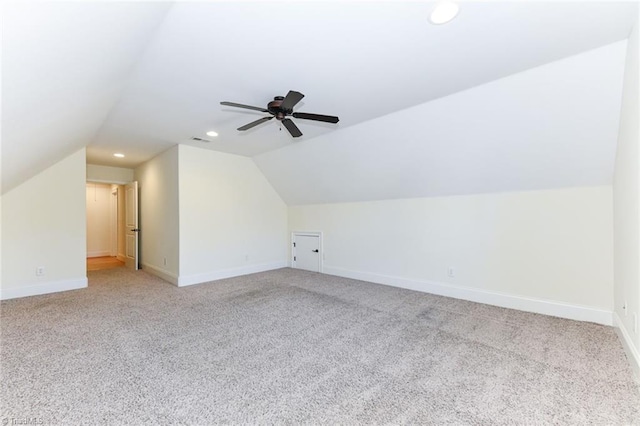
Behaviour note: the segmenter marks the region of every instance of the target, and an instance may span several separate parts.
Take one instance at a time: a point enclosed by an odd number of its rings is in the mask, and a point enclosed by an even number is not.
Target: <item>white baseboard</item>
[[[87,258],[112,256],[111,255],[111,251],[109,250],[105,251],[97,251],[87,252]]]
[[[178,279],[178,286],[180,287],[203,283],[217,280],[261,272],[287,267],[287,261],[280,261],[253,265],[210,272],[185,276],[180,276]]]
[[[144,263],[141,263],[141,269],[154,275],[174,285],[178,286],[178,276],[168,271],[161,268]]]
[[[613,312],[597,308],[566,303],[495,292],[439,282],[408,279],[349,270],[325,265],[323,272],[327,274],[366,281],[423,292],[455,298],[502,307],[564,318],[575,320],[592,322],[609,326],[613,325]]]
[[[45,282],[23,286],[12,288],[4,288],[0,289],[0,300],[4,300],[59,292],[86,288],[88,285],[88,281],[86,277],[76,279]]]
[[[636,381],[640,384],[640,351],[634,346],[633,341],[622,320],[617,313],[614,313],[614,323],[616,331],[623,345],[623,346],[633,370]]]

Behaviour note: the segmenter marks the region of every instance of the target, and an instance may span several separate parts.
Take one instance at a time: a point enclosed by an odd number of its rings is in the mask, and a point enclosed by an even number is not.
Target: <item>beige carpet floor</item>
[[[1,302],[0,419],[5,424],[31,418],[42,424],[474,424],[499,425],[526,424],[640,424],[640,394],[616,334],[610,327],[537,315],[308,272],[284,269],[179,289],[149,274],[121,269],[90,272],[88,289]]]

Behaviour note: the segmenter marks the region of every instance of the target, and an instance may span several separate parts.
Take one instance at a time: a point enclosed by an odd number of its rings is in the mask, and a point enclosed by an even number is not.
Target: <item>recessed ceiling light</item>
[[[113,156],[119,158],[124,158],[125,156],[124,154],[120,153],[114,153]]]
[[[446,1],[437,4],[431,13],[430,17],[430,21],[434,24],[443,24],[448,22],[455,18],[459,10],[459,6],[455,3]]]
[[[218,133],[214,131],[210,131],[206,132],[207,135],[213,137],[217,137],[218,135]]]

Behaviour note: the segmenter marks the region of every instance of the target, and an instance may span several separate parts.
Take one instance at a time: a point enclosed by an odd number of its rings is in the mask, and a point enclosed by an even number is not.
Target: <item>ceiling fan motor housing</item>
[[[267,106],[268,111],[275,116],[276,120],[283,120],[287,115],[291,115],[292,110],[287,111],[281,108],[281,105],[284,99],[284,96],[276,96],[273,101],[269,102]]]

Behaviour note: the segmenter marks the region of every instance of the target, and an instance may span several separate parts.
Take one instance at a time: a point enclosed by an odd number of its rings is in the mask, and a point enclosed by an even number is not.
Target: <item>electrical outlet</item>
[[[453,278],[455,277],[455,271],[453,267],[448,267],[447,272],[448,277]]]
[[[40,267],[36,267],[36,276],[43,276],[45,272],[45,270],[44,266],[38,266]]]
[[[163,259],[163,265],[166,266],[167,264],[167,260],[165,256]]]
[[[624,314],[625,318],[627,316],[628,312],[627,308],[628,304],[627,306],[627,301],[625,300],[623,305],[622,307]]]
[[[245,256],[245,261],[249,261],[249,256],[247,253]]]

